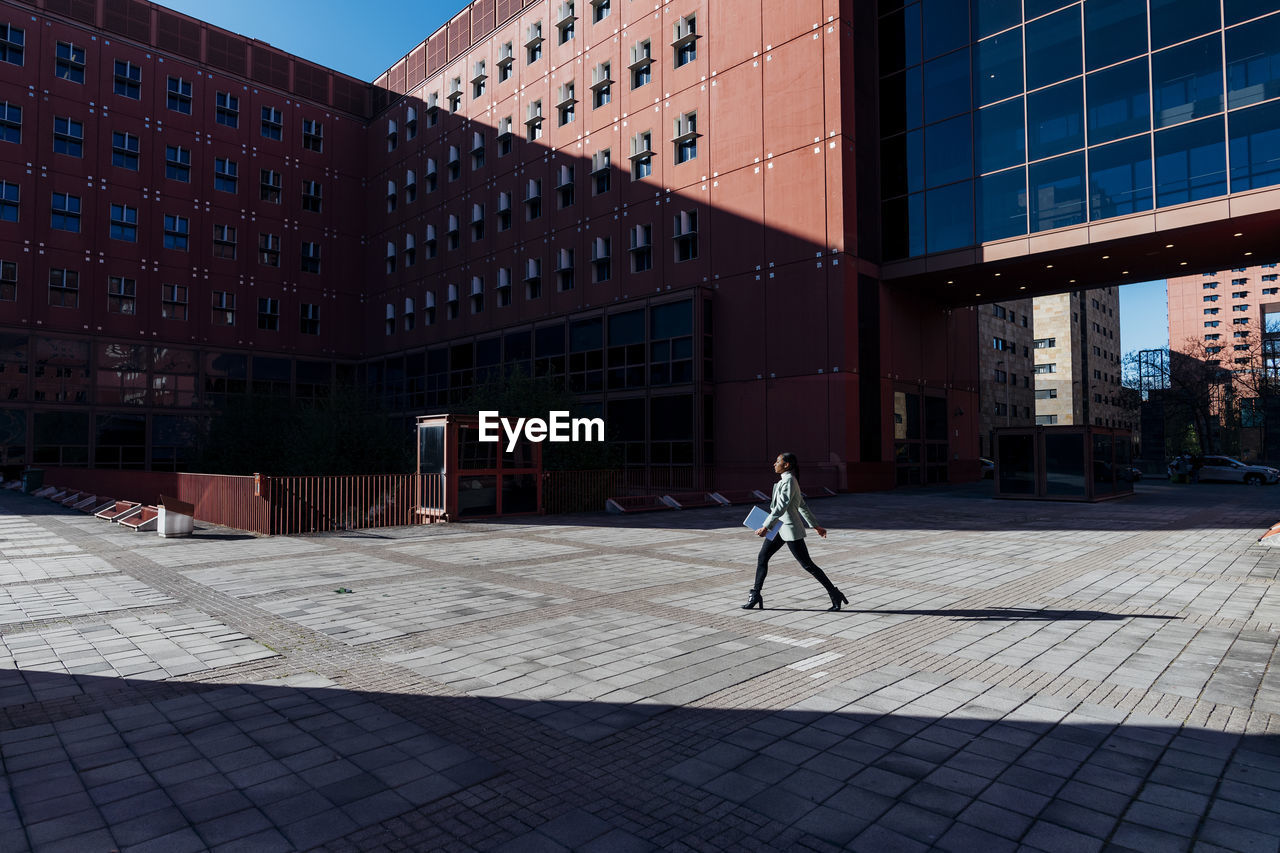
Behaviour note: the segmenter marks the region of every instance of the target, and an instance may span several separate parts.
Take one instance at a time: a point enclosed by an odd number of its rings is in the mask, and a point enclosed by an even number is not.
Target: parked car
[[[1268,466],[1256,465],[1248,465],[1230,457],[1220,456],[1204,456],[1198,474],[1199,482],[1237,482],[1253,485],[1273,484],[1280,480],[1280,470]]]

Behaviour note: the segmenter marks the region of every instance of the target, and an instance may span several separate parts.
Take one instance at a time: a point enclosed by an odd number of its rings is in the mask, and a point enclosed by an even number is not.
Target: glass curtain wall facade
[[[1280,9],[1264,0],[1016,0],[923,0],[910,4],[886,0],[879,5],[883,259],[911,258],[1280,184]]]

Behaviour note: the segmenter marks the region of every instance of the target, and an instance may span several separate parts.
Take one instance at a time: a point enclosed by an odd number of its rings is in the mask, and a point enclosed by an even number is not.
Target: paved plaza
[[[740,525],[745,507],[612,517],[601,514],[266,539],[202,524],[190,540],[131,532],[30,497],[0,492],[0,851],[479,851],[818,850],[1268,851],[1280,850],[1280,550],[1256,542],[1280,516],[1280,487],[1178,486],[1156,480],[1130,499],[1095,505],[991,500],[991,484],[829,498],[811,504],[832,535],[809,540],[812,554],[852,602],[843,613],[829,613],[823,590],[782,551],[773,560],[763,611],[743,611],[759,541]]]

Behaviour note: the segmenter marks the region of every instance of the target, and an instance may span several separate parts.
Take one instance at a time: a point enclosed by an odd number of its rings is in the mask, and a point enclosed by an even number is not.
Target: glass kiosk
[[[520,438],[511,452],[506,452],[507,437],[495,442],[479,441],[479,418],[474,415],[440,414],[417,417],[418,494],[417,498],[418,512],[425,520],[455,521],[476,518],[538,513],[541,507],[542,471],[541,444]]]
[[[1130,430],[1092,426],[1004,427],[995,430],[996,467],[995,472],[996,497],[1004,498],[1080,501],[1094,502],[1133,494],[1132,435]]]

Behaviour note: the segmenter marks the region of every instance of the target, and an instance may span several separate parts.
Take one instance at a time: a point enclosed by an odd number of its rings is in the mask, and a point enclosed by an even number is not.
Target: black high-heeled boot
[[[750,596],[748,602],[740,609],[763,609],[763,599],[759,589],[752,589],[750,592]]]
[[[828,592],[831,599],[832,605],[828,610],[831,611],[840,611],[842,604],[849,604],[848,599],[837,589],[833,589]]]

